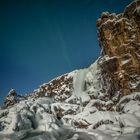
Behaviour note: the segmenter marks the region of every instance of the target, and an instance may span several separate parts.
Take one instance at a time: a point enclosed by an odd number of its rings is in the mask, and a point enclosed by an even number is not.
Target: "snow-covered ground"
[[[57,101],[52,97],[47,97],[47,93],[45,97],[35,98],[31,97],[27,99],[19,101],[19,103],[5,109],[0,109],[0,140],[136,140],[140,139],[140,93],[133,93],[120,99],[117,103],[112,100],[105,100],[106,93],[102,93],[101,73],[97,61],[88,68],[75,71],[74,73],[68,76],[73,76],[73,89],[71,92],[71,96],[67,96],[67,97],[64,101],[58,100]]]

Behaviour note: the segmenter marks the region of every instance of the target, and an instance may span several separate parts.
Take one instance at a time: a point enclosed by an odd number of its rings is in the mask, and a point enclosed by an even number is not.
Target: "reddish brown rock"
[[[48,97],[52,97],[56,100],[63,101],[69,97],[71,96],[71,92],[73,88],[73,76],[68,75],[70,74],[66,74],[64,75],[63,75],[55,79],[54,79],[48,83],[41,85],[39,89],[35,90],[33,94],[30,95],[30,97],[34,97],[35,98],[47,96]]]
[[[114,96],[114,94],[119,92],[122,96],[125,95],[129,94],[132,92],[136,91],[140,91],[140,0],[137,0],[128,5],[124,11],[124,13],[118,15],[106,13],[103,13],[101,17],[97,22],[99,41],[102,51],[102,56],[99,63],[102,69],[102,76],[104,83],[104,87],[106,91],[110,96]]]

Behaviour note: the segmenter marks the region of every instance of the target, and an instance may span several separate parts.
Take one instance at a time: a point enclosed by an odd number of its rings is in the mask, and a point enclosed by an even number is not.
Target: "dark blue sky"
[[[8,0],[1,0],[0,3],[0,98],[3,98],[7,93],[10,88],[15,88],[17,92],[21,94],[31,92],[41,84],[48,81],[57,76],[70,71],[88,66],[95,61],[98,56],[100,51],[97,39],[96,21],[100,16],[103,11],[108,11],[111,13],[118,13],[123,12],[124,7],[129,4],[133,0],[37,0],[39,1],[33,0]]]

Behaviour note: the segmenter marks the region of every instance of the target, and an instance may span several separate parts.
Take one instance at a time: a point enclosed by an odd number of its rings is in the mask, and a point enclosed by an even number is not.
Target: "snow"
[[[133,61],[131,59],[127,59],[127,60],[122,61],[123,66],[124,65],[130,62],[131,61]]]
[[[81,96],[81,100],[82,104],[86,103],[90,101],[90,98],[88,94],[84,94]]]
[[[85,140],[85,139],[90,140],[113,140],[138,139],[139,130],[140,126],[140,114],[139,116],[140,109],[138,108],[132,111],[135,106],[139,107],[138,106],[139,102],[132,100],[125,105],[124,110],[128,109],[131,111],[121,114],[117,112],[99,111],[94,107],[93,108],[92,104],[97,101],[91,101],[85,106],[84,110],[80,112],[78,111],[79,105],[66,103],[61,103],[48,102],[48,98],[40,98],[33,102],[31,101],[23,101],[17,105],[9,109],[9,113],[5,119],[8,123],[6,124],[7,126],[4,131],[0,133],[1,140],[18,140],[22,138],[29,140],[47,140],[47,139],[51,140],[55,139],[56,140],[74,140],[79,138]],[[61,122],[56,119],[55,115],[47,113],[44,106],[48,106],[50,105],[53,113],[55,111],[54,107],[60,108],[64,110],[64,114],[69,110],[75,110],[76,114],[68,115],[64,115],[63,120],[69,119],[65,125],[69,126],[69,128],[63,126]],[[78,122],[84,125],[89,125],[88,129],[76,129],[73,122]],[[14,133],[13,129],[17,128],[21,130]],[[95,129],[93,129],[95,125],[99,123],[100,121],[100,125]],[[34,122],[34,130],[32,127],[32,122]],[[32,105],[29,109],[27,104]],[[35,113],[34,107],[38,108]],[[124,124],[121,129],[120,124]],[[112,103],[110,101],[103,103]],[[105,125],[101,123],[107,122]],[[5,112],[1,110],[0,113]],[[131,103],[132,105],[134,107],[131,107]],[[20,110],[20,115],[19,113]]]
[[[131,94],[126,96],[123,96],[120,100],[118,104],[122,103],[123,101],[127,99],[129,100],[132,99],[130,100],[137,98],[135,97],[140,96],[140,92],[135,92]]]
[[[126,96],[122,97],[116,106],[114,104],[113,100],[103,100],[103,98],[106,93],[102,93],[101,71],[98,65],[98,60],[87,69],[76,70],[66,76],[73,76],[73,89],[69,95],[61,94],[56,98],[60,98],[62,96],[67,96],[64,101],[59,100],[57,101],[55,100],[56,96],[50,98],[45,94],[46,97],[34,98],[34,96],[26,100],[22,100],[18,103],[13,106],[6,109],[0,109],[0,140],[21,140],[19,139],[28,140],[91,140],[130,140],[128,139],[138,140],[140,132],[140,102],[138,97],[140,97],[140,93],[136,92]],[[111,111],[107,110],[107,106],[122,107],[121,108],[121,112],[117,112],[115,109]],[[69,91],[65,84],[56,92],[62,93],[60,91],[64,89]],[[90,97],[94,94],[94,98]],[[106,59],[110,59],[108,56]]]
[[[124,126],[136,127],[140,127],[140,122],[139,117],[138,119],[135,115],[127,113],[128,114],[124,114],[120,115],[120,117],[121,121]]]
[[[137,14],[139,14],[140,16],[140,7],[139,5],[136,9]]]
[[[126,103],[123,109],[123,112],[133,113],[139,110],[140,110],[140,102],[138,101],[131,100],[130,102]]]

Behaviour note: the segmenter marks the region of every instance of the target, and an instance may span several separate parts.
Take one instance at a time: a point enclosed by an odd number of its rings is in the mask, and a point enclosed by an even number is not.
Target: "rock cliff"
[[[100,64],[102,72],[102,76],[104,84],[104,87],[106,91],[111,97],[115,95],[115,94],[119,94],[122,96],[127,95],[133,92],[140,91],[140,0],[138,0],[133,2],[125,8],[124,12],[121,14],[115,15],[117,14],[110,14],[107,12],[102,13],[102,14],[101,18],[97,20],[97,24],[99,40],[100,45],[102,50],[102,54],[100,62]]]
[[[42,85],[27,96],[19,96],[12,88],[5,100],[5,104],[6,108],[0,108],[0,138],[3,140],[7,139],[12,140],[48,140],[46,139],[53,140],[95,140],[116,140],[129,139],[138,140],[140,137],[140,0],[137,0],[128,5],[122,14],[110,14],[107,12],[102,13],[101,17],[97,22],[98,36],[101,49],[101,55],[90,67],[65,74],[54,79],[49,82]]]

